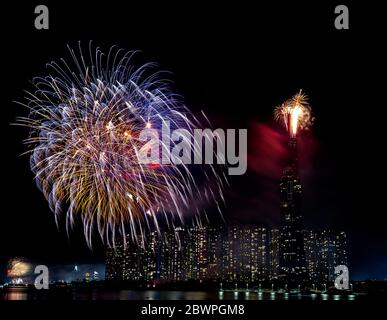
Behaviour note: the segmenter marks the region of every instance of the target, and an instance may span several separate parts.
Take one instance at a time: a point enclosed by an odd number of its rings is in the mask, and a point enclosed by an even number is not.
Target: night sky
[[[87,248],[81,230],[74,230],[68,239],[64,229],[58,230],[44,197],[35,186],[27,157],[21,155],[25,148],[21,142],[28,132],[11,124],[17,116],[25,116],[27,111],[13,102],[22,100],[26,89],[32,88],[29,82],[34,76],[45,74],[47,62],[63,57],[69,58],[66,44],[75,46],[80,39],[86,45],[90,39],[105,50],[114,45],[130,50],[141,49],[143,61],[157,61],[160,69],[170,71],[174,90],[183,96],[185,104],[195,113],[203,110],[215,125],[224,128],[247,128],[249,141],[247,174],[230,178],[231,187],[227,192],[227,207],[224,213],[230,221],[276,226],[279,222],[279,191],[278,184],[286,135],[284,129],[273,120],[272,113],[274,107],[302,89],[308,94],[315,118],[314,127],[300,137],[300,170],[303,187],[303,213],[306,227],[346,230],[349,238],[350,270],[353,279],[387,278],[387,238],[385,158],[385,94],[386,56],[385,41],[375,7],[350,5],[350,30],[339,31],[334,28],[334,5],[322,4],[313,7],[305,4],[252,6],[229,4],[172,7],[123,5],[118,1],[107,1],[104,6],[49,2],[50,16],[50,31],[34,30],[34,6],[42,3],[13,4],[2,17],[2,80],[1,155],[2,181],[0,230],[0,263],[2,267],[11,256],[24,256],[35,262],[53,264],[96,263],[104,260],[101,244],[96,243],[93,252]]]

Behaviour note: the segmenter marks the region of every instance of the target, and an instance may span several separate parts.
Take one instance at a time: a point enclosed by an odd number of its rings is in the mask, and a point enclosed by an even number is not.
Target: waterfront
[[[38,290],[20,287],[21,288],[5,288],[0,291],[0,300],[74,300],[78,301],[87,300],[214,300],[259,300],[263,301],[278,300],[355,300],[356,296],[352,294],[347,295],[327,294],[319,292],[306,294],[296,293],[268,291],[248,291],[244,290],[232,291],[185,291],[163,290],[112,290],[99,288],[86,290],[82,289],[60,289]]]

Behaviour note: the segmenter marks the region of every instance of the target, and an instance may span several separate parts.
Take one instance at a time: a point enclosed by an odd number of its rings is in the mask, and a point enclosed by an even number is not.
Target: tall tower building
[[[144,250],[143,251],[143,262],[141,267],[143,271],[144,280],[149,281],[159,280],[161,277],[161,257],[162,249],[160,237],[157,231],[153,231],[148,235]]]
[[[274,280],[278,279],[279,273],[279,262],[280,240],[280,233],[279,229],[275,228],[276,229],[271,229],[269,235],[269,278],[270,280]]]
[[[280,266],[279,276],[285,281],[289,283],[296,282],[301,282],[307,279],[307,273],[303,237],[302,228],[303,230],[302,220],[302,216],[300,208],[300,204],[302,189],[300,179],[298,173],[297,148],[297,139],[295,135],[291,135],[288,145],[289,154],[289,158],[283,172],[280,182],[280,191],[282,223],[280,229],[279,268]]]
[[[220,279],[223,275],[223,264],[222,264],[224,252],[225,232],[223,227],[210,227],[208,230],[208,278],[213,279]]]
[[[189,228],[187,234],[185,235],[186,239],[185,257],[186,263],[186,278],[189,280],[205,280],[208,275],[208,253],[209,255],[208,246],[208,228],[197,226]]]
[[[251,251],[252,249],[251,258],[252,280],[255,281],[257,280],[260,281],[267,279],[269,273],[267,253],[268,249],[268,236],[267,229],[263,227],[253,226],[251,228]]]
[[[171,232],[167,232],[164,237],[162,250],[161,261],[161,279],[165,281],[170,281],[174,282],[178,281],[182,281],[186,279],[186,266],[187,262],[185,258],[186,238],[186,232],[184,228],[178,227]]]

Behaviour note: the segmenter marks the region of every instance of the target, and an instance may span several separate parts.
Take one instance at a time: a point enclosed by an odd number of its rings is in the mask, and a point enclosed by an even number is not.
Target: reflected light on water
[[[26,300],[28,299],[28,295],[27,292],[18,291],[14,291],[12,292],[6,293],[5,298],[5,300]]]
[[[344,296],[338,294],[332,295],[324,293],[313,293],[305,295],[298,293],[267,291],[237,291],[233,290],[211,291],[196,291],[140,290],[122,290],[106,289],[78,290],[76,288],[66,289],[64,291],[52,290],[37,290],[25,288],[9,288],[0,290],[0,300],[44,300],[48,299],[75,300],[169,300],[261,300],[356,300],[356,294],[351,294]]]

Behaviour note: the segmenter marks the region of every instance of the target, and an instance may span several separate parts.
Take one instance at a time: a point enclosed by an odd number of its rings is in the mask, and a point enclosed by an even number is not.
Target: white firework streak
[[[18,117],[17,125],[30,127],[30,136],[24,141],[29,147],[31,169],[35,175],[37,185],[46,198],[58,224],[61,218],[65,217],[67,230],[71,229],[78,220],[82,222],[87,243],[91,248],[93,229],[97,229],[103,241],[113,247],[118,237],[126,242],[126,235],[130,235],[132,241],[144,244],[144,237],[150,229],[155,228],[160,232],[159,223],[163,220],[167,225],[174,226],[178,220],[183,224],[191,211],[200,216],[199,203],[215,203],[220,212],[218,197],[224,202],[223,191],[224,182],[228,183],[223,171],[211,165],[201,169],[199,174],[193,174],[191,165],[157,164],[144,164],[139,161],[139,150],[143,145],[138,136],[142,129],[151,127],[161,132],[163,123],[169,123],[172,129],[186,129],[193,138],[193,129],[200,128],[201,124],[180,101],[180,97],[169,90],[169,81],[161,79],[160,72],[151,73],[155,64],[148,63],[136,68],[132,62],[135,53],[112,47],[106,56],[97,47],[94,51],[90,42],[87,57],[83,53],[80,43],[76,51],[68,47],[72,57],[71,64],[62,59],[58,62],[49,63],[49,76],[34,78],[35,92],[29,92],[25,103],[20,103],[29,109],[29,117]],[[176,142],[169,140],[172,147]]]

